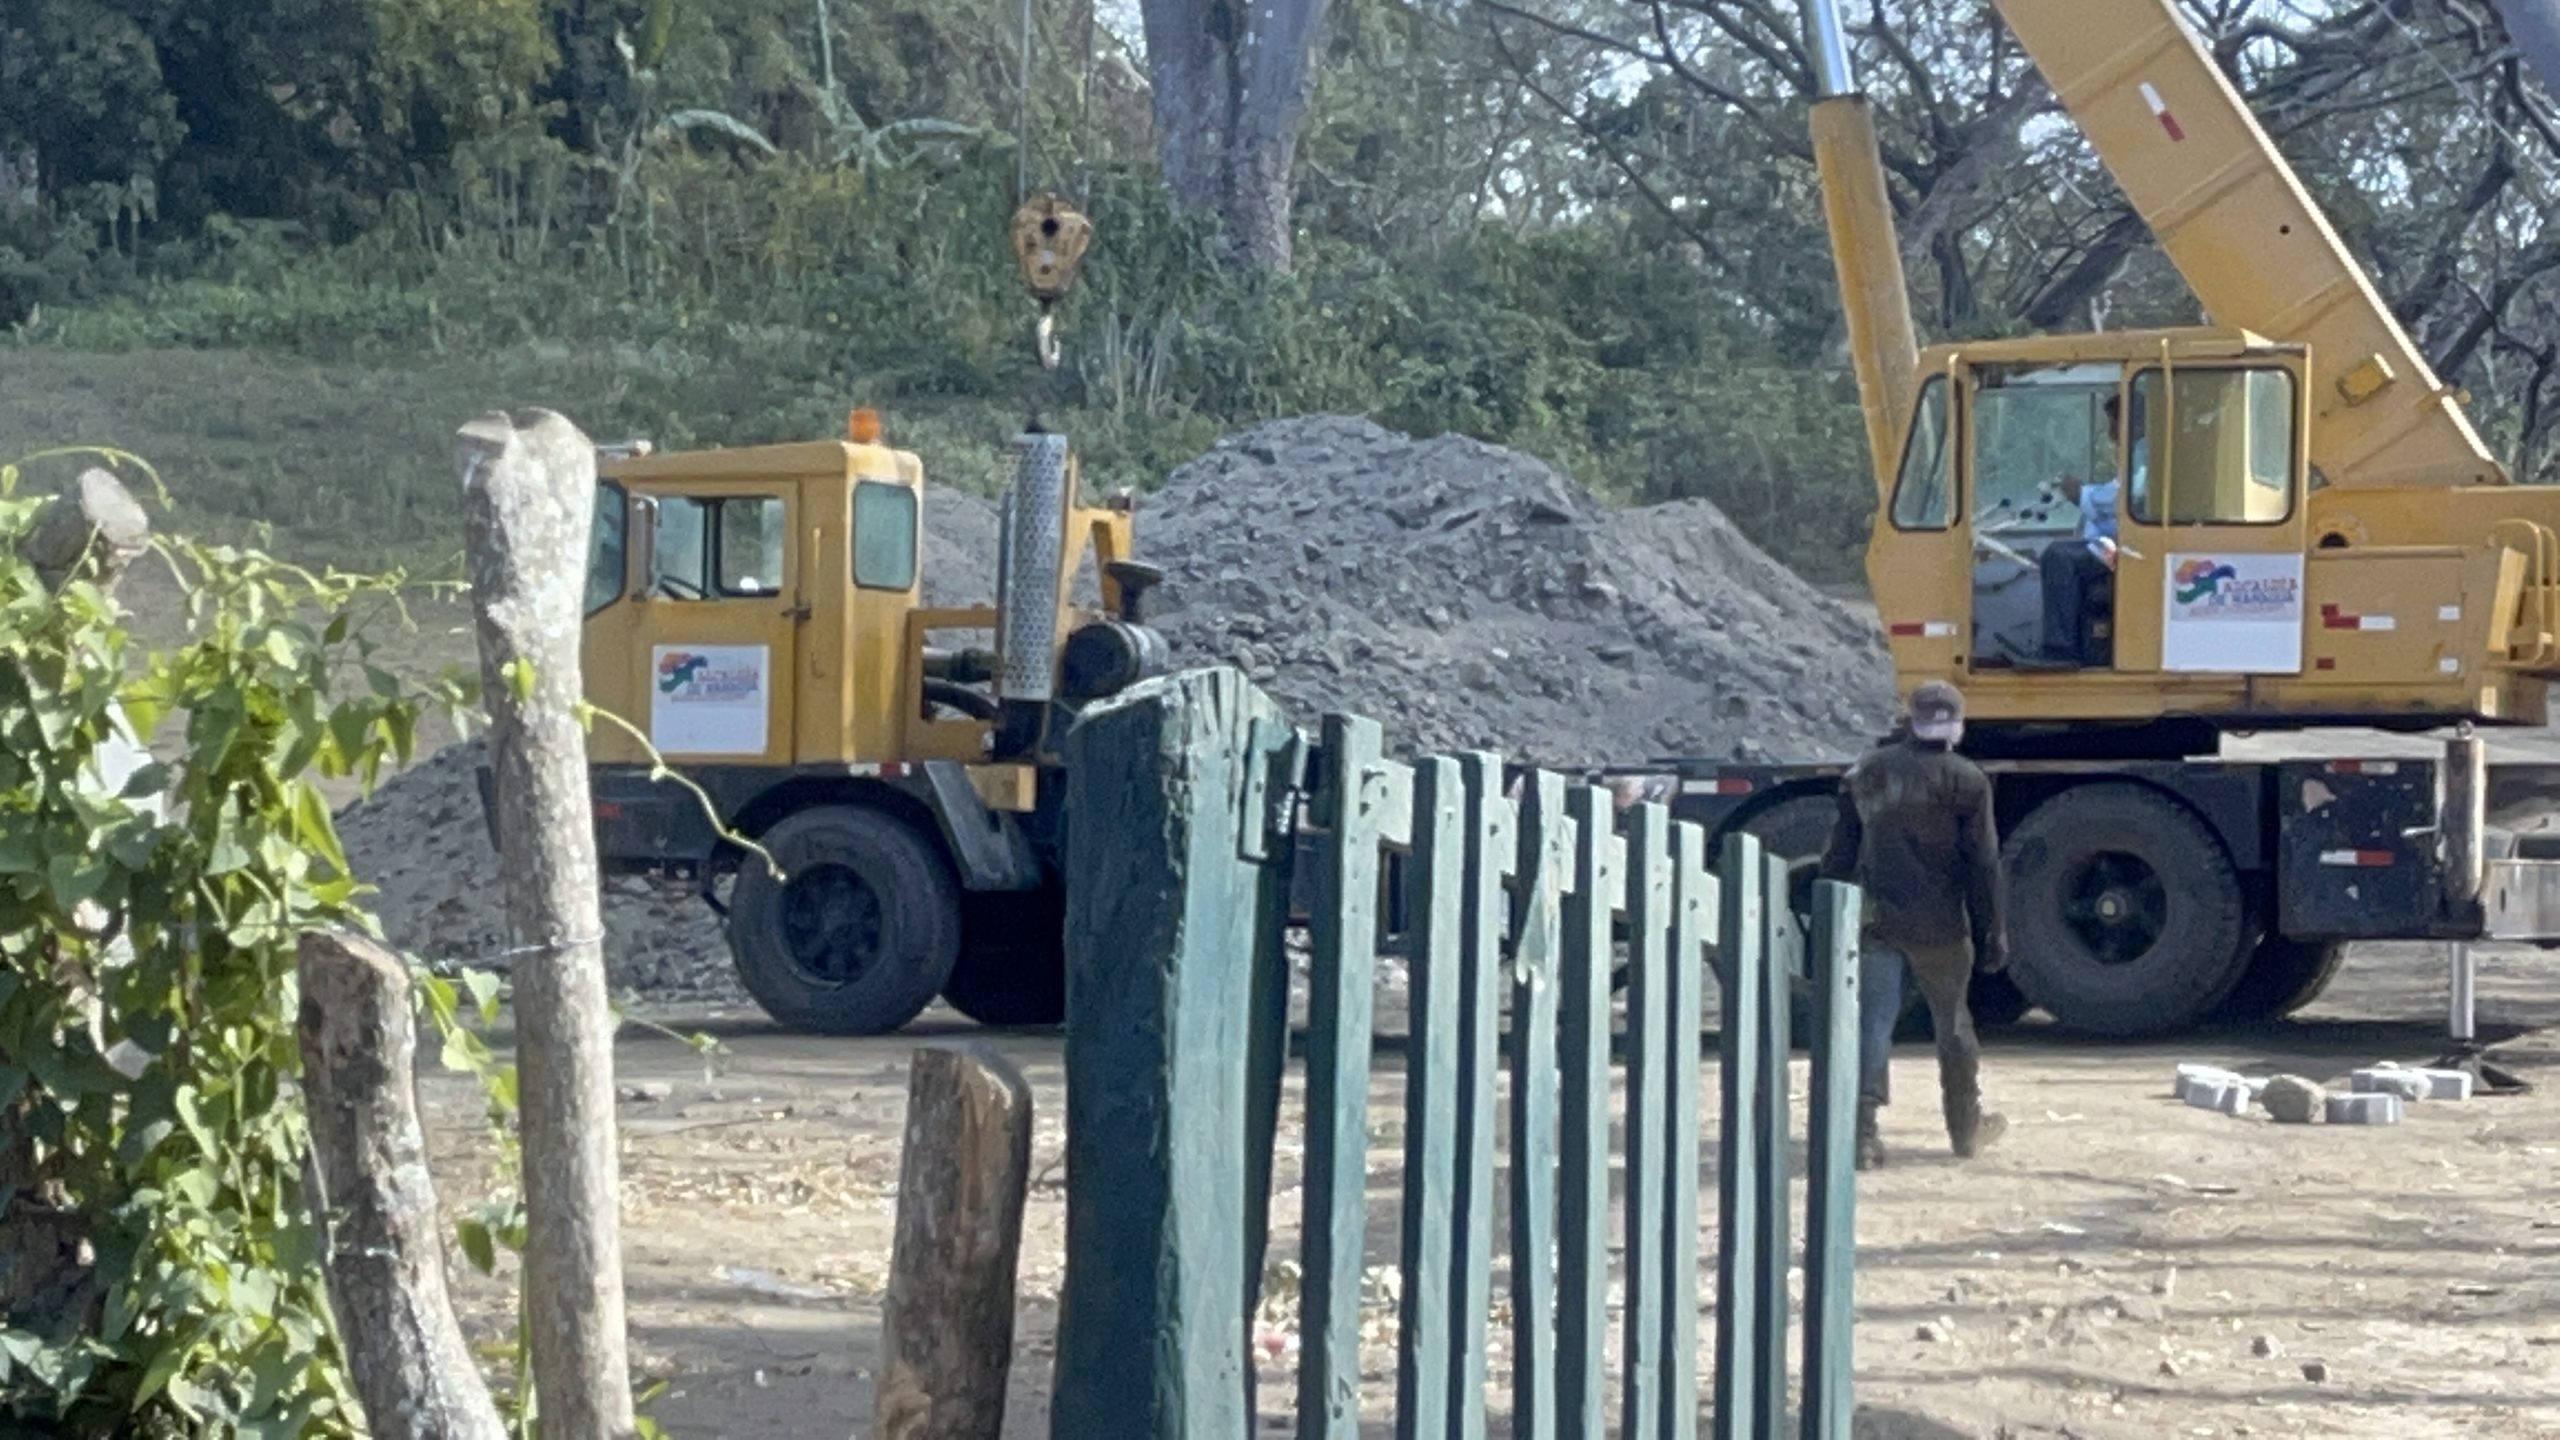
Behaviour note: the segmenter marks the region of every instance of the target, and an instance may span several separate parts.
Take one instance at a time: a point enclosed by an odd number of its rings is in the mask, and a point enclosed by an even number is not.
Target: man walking
[[[1908,975],[1928,1004],[1935,1030],[1945,1122],[1955,1155],[1969,1158],[2005,1131],[2005,1118],[1980,1108],[1978,1046],[1967,997],[1975,967],[1994,973],[2006,967],[1999,858],[1989,782],[1981,770],[1955,751],[1963,732],[1963,698],[1954,686],[1932,680],[1913,693],[1902,726],[1849,770],[1841,789],[1838,818],[1820,871],[1825,878],[1856,881],[1865,892],[1860,991],[1861,1077],[1856,1163],[1862,1171],[1884,1163],[1877,1112],[1889,1101],[1889,1054]]]

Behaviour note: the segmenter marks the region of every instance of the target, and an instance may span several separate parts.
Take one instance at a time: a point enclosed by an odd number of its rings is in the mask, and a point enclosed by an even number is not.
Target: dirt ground
[[[2324,1003],[2277,1030],[2155,1046],[2088,1046],[2029,1023],[1989,1041],[1986,1088],[2014,1126],[1995,1151],[1966,1166],[1945,1156],[1927,1047],[1902,1048],[1886,1134],[1896,1162],[1859,1184],[1858,1379],[1863,1435],[1886,1437],[2308,1436],[2331,1440],[2560,1436],[2560,1199],[2548,1181],[2560,1149],[2560,1094],[2419,1105],[2400,1128],[2287,1127],[2184,1108],[2164,1094],[2173,1062],[2194,1058],[2327,1080],[2381,1058],[2421,1063],[2441,1049],[2443,960],[2433,947],[2365,949]],[[1045,1436],[1063,1230],[1061,1051],[1055,1036],[988,1035],[936,1014],[898,1038],[851,1042],[782,1035],[751,1012],[695,1010],[654,1017],[723,1041],[714,1066],[667,1038],[635,1030],[621,1046],[625,1237],[637,1364],[672,1382],[653,1413],[681,1438],[867,1435],[893,1214],[906,1059],[915,1044],[960,1036],[988,1038],[1023,1068],[1037,1099],[1010,1436]],[[2543,955],[2525,950],[2483,956],[2483,1026],[2509,1064],[2551,1081],[2560,998]],[[1372,1109],[1372,1266],[1390,1266],[1403,1078],[1397,1046],[1381,1046]],[[447,1201],[459,1207],[486,1178],[471,1092],[442,1076],[426,1085]],[[1379,1296],[1364,1399],[1385,1434],[1392,1375],[1390,1308]],[[1284,1137],[1275,1261],[1296,1252],[1293,1148]],[[1703,1177],[1700,1307],[1712,1310],[1715,1183]],[[1264,1422],[1288,1414],[1288,1374],[1265,1371]],[[502,1293],[477,1280],[465,1289],[484,1318]],[[1716,1114],[1713,1066],[1702,1078],[1704,1114]]]

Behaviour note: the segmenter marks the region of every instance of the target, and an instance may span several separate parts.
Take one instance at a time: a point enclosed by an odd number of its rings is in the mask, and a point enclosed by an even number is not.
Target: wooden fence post
[[[1324,826],[1311,920],[1311,982],[1307,1059],[1305,1175],[1301,1188],[1303,1268],[1298,1412],[1300,1440],[1356,1440],[1360,1419],[1360,1283],[1365,1255],[1369,1078],[1372,1054],[1381,836],[1388,796],[1379,727],[1373,720],[1337,714],[1324,719]]]
[[[1398,1440],[1444,1440],[1452,1433],[1453,1397],[1443,1378],[1456,1368],[1454,1217],[1461,1094],[1459,1088],[1459,971],[1467,857],[1464,780],[1456,760],[1434,756],[1416,763],[1409,869],[1415,888],[1409,936],[1410,984],[1402,1205],[1400,1321],[1396,1420]]]
[[[1719,1440],[1763,1440],[1762,1370],[1754,1347],[1763,1331],[1760,1278],[1764,1230],[1758,1213],[1763,1189],[1757,1170],[1762,1154],[1751,1132],[1761,1108],[1768,1007],[1786,1004],[1785,996],[1770,996],[1762,848],[1755,836],[1739,832],[1724,838],[1720,865],[1721,1051],[1721,1120],[1719,1132],[1720,1235],[1714,1405],[1715,1433]]]
[[[1557,1403],[1559,1434],[1565,1440],[1605,1440],[1607,1309],[1609,1285],[1614,923],[1624,885],[1626,844],[1616,835],[1612,796],[1605,790],[1583,785],[1572,790],[1567,802],[1576,833],[1573,880],[1564,901],[1559,1063],[1562,1071],[1559,1205],[1557,1222],[1559,1291]]]
[[[1472,752],[1459,757],[1465,786],[1467,875],[1461,919],[1462,951],[1457,977],[1459,996],[1455,1189],[1452,1207],[1456,1237],[1450,1308],[1457,1335],[1456,1363],[1448,1373],[1452,1424],[1461,1436],[1483,1433],[1490,1324],[1496,1132],[1504,935],[1509,914],[1508,883],[1517,869],[1518,829],[1515,810],[1506,798],[1501,760],[1489,752]]]
[[[558,1440],[627,1435],[633,1430],[620,1250],[611,1017],[603,963],[599,883],[583,737],[577,713],[582,694],[578,643],[595,479],[595,447],[574,425],[556,413],[537,411],[483,416],[460,431],[456,459],[464,490],[467,559],[490,730],[498,833],[508,838],[504,885],[514,964],[527,1222],[524,1283],[534,1378],[546,1435]]]
[[[1810,1176],[1806,1235],[1801,1417],[1803,1440],[1850,1440],[1854,1410],[1852,1347],[1854,1327],[1855,1208],[1854,1142],[1859,1076],[1858,1008],[1860,893],[1851,887],[1825,881],[1818,885],[1807,959],[1815,982],[1815,1023],[1809,1129]]]
[[[1148,682],[1087,710],[1065,740],[1074,836],[1067,848],[1067,1269],[1061,1305],[1052,1433],[1061,1440],[1227,1440],[1249,1430],[1245,1333],[1250,1040],[1255,994],[1252,962],[1265,924],[1263,869],[1275,845],[1269,778],[1278,752],[1295,741],[1278,706],[1235,670],[1221,666]]]
[[[1511,1076],[1510,1185],[1511,1255],[1508,1286],[1512,1308],[1513,1440],[1555,1440],[1558,1431],[1556,1214],[1560,1123],[1560,968],[1563,943],[1563,893],[1572,882],[1572,823],[1566,812],[1566,784],[1559,774],[1538,770],[1529,777],[1522,796],[1520,919],[1514,954],[1509,1050]]]
[[[1671,1176],[1667,1155],[1671,985],[1669,981],[1675,916],[1672,835],[1668,809],[1648,802],[1630,811],[1626,900],[1629,976],[1626,1031],[1625,1196],[1625,1283],[1622,1434],[1656,1440],[1664,1422],[1668,1357],[1665,1352],[1664,1304],[1670,1285],[1661,1208]]]
[[[874,1440],[999,1440],[1003,1428],[1014,1328],[1017,1264],[1029,1173],[1032,1096],[1017,1069],[990,1048],[975,1043],[921,1047],[914,1052],[903,1142],[893,1258],[883,1316],[883,1365],[875,1409]]]
[[[299,937],[299,1035],[318,1189],[315,1218],[327,1240],[326,1274],[353,1381],[375,1440],[504,1440],[505,1430],[449,1303],[438,1212],[415,1093],[415,1030],[409,977],[401,960],[374,942],[348,934],[312,933]]]

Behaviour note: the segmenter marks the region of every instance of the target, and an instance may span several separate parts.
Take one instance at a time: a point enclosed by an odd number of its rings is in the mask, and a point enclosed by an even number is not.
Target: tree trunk
[[[894,1252],[883,1323],[884,1366],[875,1409],[875,1440],[1000,1440],[1013,1338],[1017,1259],[1028,1180],[1031,1104],[1028,1088],[1013,1066],[983,1045],[922,1047],[914,1053],[904,1137]]]
[[[381,946],[353,935],[312,933],[299,939],[299,1034],[317,1174],[318,1221],[328,1238],[328,1284],[358,1394],[375,1440],[504,1440],[506,1432],[449,1303],[437,1208],[414,1086],[415,1032],[406,967]]]
[[[582,697],[578,645],[595,473],[594,445],[563,416],[540,410],[484,416],[462,430],[456,456],[464,486],[467,558],[490,729],[498,830],[507,845],[504,879],[515,988],[528,1231],[524,1280],[532,1365],[546,1435],[565,1440],[628,1435],[633,1429],[620,1255],[611,1017],[603,965],[599,883],[585,753],[577,709]]]
[[[1223,255],[1232,264],[1283,272],[1290,264],[1294,156],[1313,90],[1328,0],[1142,0],[1160,162],[1169,187],[1182,207],[1217,217]]]

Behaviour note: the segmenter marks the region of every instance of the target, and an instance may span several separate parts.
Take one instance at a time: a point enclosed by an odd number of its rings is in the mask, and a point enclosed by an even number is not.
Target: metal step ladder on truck
[[[1013,442],[993,606],[931,608],[922,603],[924,479],[917,455],[889,446],[876,413],[854,411],[844,440],[659,454],[631,445],[600,453],[582,646],[584,694],[646,737],[599,725],[588,741],[594,821],[602,870],[688,881],[722,918],[741,981],[763,1010],[790,1029],[874,1035],[899,1030],[938,997],[982,1024],[1055,1025],[1064,1015],[1062,854],[1065,782],[1057,747],[1078,709],[1166,670],[1167,643],[1139,619],[1143,594],[1161,575],[1134,559],[1134,507],[1126,495],[1088,505],[1066,437],[1033,424]],[[1070,203],[1042,195],[1015,217],[1013,240],[1028,288],[1041,307],[1040,357],[1056,365],[1047,312],[1071,282],[1092,230]],[[1071,604],[1086,559],[1098,583],[1099,611]],[[479,782],[496,843],[492,780],[484,766]],[[992,646],[943,644],[993,634]]]
[[[1917,346],[1870,109],[1856,90],[1835,0],[1806,0],[1820,87],[1810,121],[1878,490],[1867,568],[1902,694],[1931,679],[1957,684],[1971,712],[1966,748],[1993,777],[2009,887],[2011,973],[1976,989],[1982,1019],[2007,1020],[2030,1004],[2078,1030],[2120,1037],[2174,1033],[2215,1017],[2279,1017],[2316,998],[2351,941],[2444,941],[2467,964],[2468,941],[2560,939],[2560,865],[2487,828],[2478,730],[2547,724],[2549,686],[2560,677],[2560,489],[2514,485],[2170,0],[1994,0],[1996,9],[2188,282],[2211,326]],[[1671,763],[1639,768],[1677,775],[1679,813],[1802,859],[1821,850],[1841,766]],[[2088,602],[2070,609],[2067,661],[2046,659],[2044,551],[2081,544],[2065,476],[2115,483],[2113,568],[2081,569]],[[2262,761],[2225,758],[2223,737],[2344,728],[2456,733],[2447,761],[2384,757]]]

